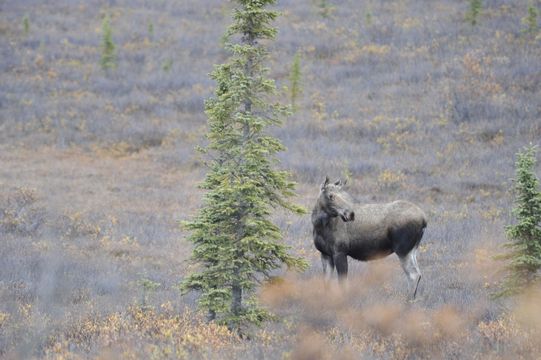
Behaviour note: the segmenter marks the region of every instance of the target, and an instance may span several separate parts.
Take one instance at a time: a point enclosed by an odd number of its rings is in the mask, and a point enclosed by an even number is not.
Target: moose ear
[[[322,182],[321,189],[322,191],[329,183],[329,179],[327,175],[323,184]]]

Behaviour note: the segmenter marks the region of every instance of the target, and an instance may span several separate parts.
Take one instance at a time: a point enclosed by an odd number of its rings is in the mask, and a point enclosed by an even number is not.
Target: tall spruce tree
[[[208,311],[209,317],[238,330],[243,324],[252,323],[258,324],[270,315],[257,304],[253,295],[257,285],[269,277],[272,271],[279,268],[284,264],[291,268],[301,269],[307,265],[303,260],[288,254],[288,247],[283,244],[280,228],[270,221],[271,214],[281,208],[300,214],[305,210],[289,201],[294,194],[294,183],[290,181],[288,172],[277,170],[277,153],[285,149],[279,140],[269,135],[267,131],[269,127],[279,125],[288,112],[286,107],[269,101],[275,93],[275,82],[267,77],[269,71],[264,62],[268,54],[264,41],[275,38],[276,30],[270,25],[277,16],[277,12],[265,9],[276,0],[236,0],[237,7],[234,11],[234,21],[226,33],[226,49],[231,55],[226,63],[216,66],[210,77],[217,82],[215,95],[206,101],[206,113],[208,117],[208,145],[201,151],[209,157],[207,175],[201,187],[206,190],[201,211],[190,221],[185,223],[185,227],[192,232],[189,239],[194,245],[192,260],[199,265],[196,271],[188,275],[183,281],[181,287],[183,291],[195,290],[199,292],[199,307]]]
[[[504,245],[509,250],[506,254],[496,257],[508,262],[505,268],[507,273],[498,292],[493,295],[497,297],[515,295],[523,290],[526,286],[530,285],[535,281],[539,281],[539,269],[541,269],[541,192],[539,181],[534,172],[536,161],[536,147],[530,146],[517,154],[516,168],[515,191],[516,197],[513,212],[517,220],[516,224],[508,226],[505,230],[510,241]]]

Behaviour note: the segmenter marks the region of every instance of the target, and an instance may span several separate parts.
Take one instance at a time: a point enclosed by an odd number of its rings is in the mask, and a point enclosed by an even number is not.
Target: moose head
[[[350,196],[342,188],[346,183],[345,181],[339,180],[333,183],[330,182],[327,176],[321,187],[319,202],[321,207],[329,217],[335,217],[340,216],[344,222],[354,221],[355,215]]]

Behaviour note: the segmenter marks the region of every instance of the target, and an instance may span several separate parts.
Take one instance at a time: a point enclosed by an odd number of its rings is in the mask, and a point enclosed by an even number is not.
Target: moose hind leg
[[[421,277],[421,273],[418,266],[416,257],[417,253],[417,248],[413,248],[409,253],[404,256],[399,257],[401,265],[408,278],[408,283],[413,282],[413,292],[412,296],[414,300],[415,299],[418,287]]]
[[[415,283],[415,287],[413,295],[413,298],[415,298],[420,280],[421,280],[422,275],[419,268],[417,261],[417,247],[412,250],[413,254],[413,261],[416,272],[418,274],[417,279],[417,280]]]

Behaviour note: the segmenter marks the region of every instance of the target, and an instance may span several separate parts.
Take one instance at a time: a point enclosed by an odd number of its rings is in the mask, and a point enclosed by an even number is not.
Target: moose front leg
[[[334,265],[333,258],[332,256],[321,253],[321,259],[324,277],[327,279],[331,278],[334,271]]]
[[[347,278],[348,268],[347,255],[345,254],[335,254],[333,257],[334,264],[336,268],[338,275],[339,280],[342,281],[346,279]]]

